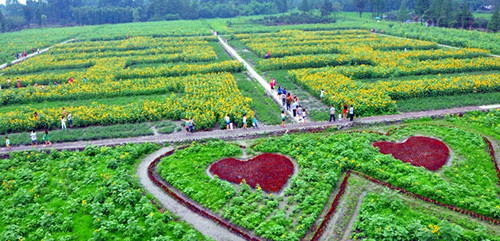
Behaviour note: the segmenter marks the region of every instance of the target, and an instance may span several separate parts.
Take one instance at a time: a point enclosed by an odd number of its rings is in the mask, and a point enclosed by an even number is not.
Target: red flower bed
[[[225,158],[214,163],[210,168],[210,172],[222,179],[230,182],[240,184],[244,178],[248,185],[254,188],[259,184],[264,191],[271,192],[277,192],[284,186],[288,179],[293,173],[294,167],[292,162],[285,156],[277,154],[266,153],[257,156],[247,161],[243,161],[233,158]]]
[[[410,163],[415,166],[422,166],[430,170],[435,171],[442,167],[446,162],[449,156],[449,148],[441,141],[433,138],[425,137],[410,137],[408,140],[402,143],[395,143],[382,141],[374,143],[373,146],[378,147],[380,152],[384,154],[392,154],[397,159],[401,160],[401,161]]]

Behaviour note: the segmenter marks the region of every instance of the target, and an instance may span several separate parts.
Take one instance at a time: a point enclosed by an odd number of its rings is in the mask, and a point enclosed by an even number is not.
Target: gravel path
[[[136,137],[122,138],[99,140],[58,143],[53,143],[52,147],[44,147],[40,144],[37,149],[58,149],[56,150],[84,148],[89,145],[99,146],[112,145],[119,145],[131,143],[171,143],[199,141],[206,139],[221,139],[225,140],[244,139],[273,134],[280,134],[284,133],[323,129],[331,127],[336,127],[340,129],[345,129],[353,126],[368,125],[379,123],[397,123],[405,120],[422,118],[423,117],[441,117],[450,114],[458,114],[476,110],[484,111],[499,108],[500,105],[491,105],[487,106],[476,106],[448,109],[403,113],[399,114],[359,118],[352,122],[345,120],[334,122],[306,122],[305,126],[298,123],[294,124],[290,124],[283,128],[278,125],[256,128],[225,130],[201,131],[189,134],[181,131],[170,134],[164,134]],[[28,145],[21,145],[19,146],[13,146],[10,151],[4,147],[0,148],[0,155],[4,155],[16,151],[27,151],[34,148]]]
[[[263,87],[265,92],[269,95],[278,106],[287,113],[291,120],[292,120],[297,123],[298,121],[298,117],[293,117],[293,114],[291,110],[286,111],[288,110],[282,108],[281,101],[276,94],[270,87],[269,83],[260,75],[255,71],[253,67],[249,64],[240,56],[239,55],[236,50],[225,41],[222,37],[218,36],[219,42],[221,45],[231,56],[235,57],[238,61],[242,63],[247,70],[248,73],[250,77],[256,79],[259,84]]]
[[[157,199],[158,199],[161,205],[173,213],[181,219],[192,225],[195,229],[199,231],[204,235],[208,236],[216,240],[227,241],[242,241],[245,240],[235,234],[234,234],[224,227],[220,226],[208,219],[195,213],[172,198],[160,188],[155,185],[148,177],[148,167],[154,159],[167,152],[173,149],[170,147],[164,147],[144,158],[137,168],[137,175],[142,186]]]

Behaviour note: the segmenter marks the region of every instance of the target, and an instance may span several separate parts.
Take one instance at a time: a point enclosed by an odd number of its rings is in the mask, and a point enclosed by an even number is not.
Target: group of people
[[[16,86],[19,90],[22,86],[21,87],[21,82],[18,76],[16,79],[16,84],[15,88]],[[9,78],[8,77],[6,82],[7,88],[11,88],[12,86],[11,79]],[[0,90],[2,88],[1,84],[0,86]]]
[[[226,114],[226,115],[224,118],[225,123],[226,125],[226,129],[228,130],[232,130],[233,128],[233,122],[232,124],[231,119],[229,115],[230,114]],[[247,129],[247,115],[245,114],[243,114],[242,119],[242,127],[243,129]],[[254,116],[252,120],[252,127],[254,128],[258,128],[258,122],[255,116]]]
[[[272,91],[276,90],[278,96],[281,100],[282,105],[284,109],[281,114],[281,127],[285,127],[286,114],[285,110],[288,111],[292,111],[294,117],[298,117],[300,123],[301,121],[304,126],[307,118],[307,113],[306,109],[301,106],[299,96],[293,95],[283,87],[283,89],[280,85],[276,88],[276,81],[273,77],[270,82],[270,86]]]
[[[18,89],[22,88],[21,81],[19,77],[17,77],[16,80],[16,86]],[[42,91],[45,91],[45,86],[43,85],[38,85],[38,84],[36,81],[33,85],[35,88],[40,87],[42,88]],[[7,88],[11,88],[12,87],[10,78],[7,78],[6,84]],[[71,76],[68,80],[68,84],[73,84],[74,80]],[[54,86],[58,86],[60,84],[56,81],[54,81],[53,84]],[[85,76],[83,78],[83,83],[87,84],[87,80]],[[0,83],[0,90],[2,89],[2,85]]]
[[[293,96],[290,92],[278,85],[276,90],[279,98],[281,98],[281,102],[283,106],[287,111],[291,110],[293,114],[293,118],[298,116],[300,122],[304,125],[307,118],[307,110],[300,105],[300,100],[298,96]],[[351,122],[354,118],[354,106],[352,105],[349,107],[347,103],[343,103],[343,113],[339,115],[339,121],[342,117],[346,120],[348,115]],[[330,117],[329,122],[336,121],[335,112],[335,107],[332,105],[330,108]],[[281,114],[281,126],[285,127],[286,114],[284,109]],[[270,81],[271,90],[275,90],[276,85],[276,81],[273,77]],[[325,92],[322,88],[320,91],[320,100],[324,100]]]
[[[343,105],[343,110],[342,114],[339,114],[339,120],[341,120],[342,115],[344,119],[347,119],[348,114],[349,116],[350,121],[353,121],[354,117],[354,107],[351,103],[351,105],[349,108],[346,102]],[[336,121],[336,116],[335,118],[336,113],[336,110],[334,106],[332,105],[330,108],[330,115],[329,122]]]

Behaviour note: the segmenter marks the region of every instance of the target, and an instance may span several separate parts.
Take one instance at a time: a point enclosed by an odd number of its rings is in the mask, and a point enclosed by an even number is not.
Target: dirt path
[[[227,241],[244,241],[242,238],[223,227],[202,216],[195,213],[172,198],[150,180],[147,173],[149,165],[159,156],[173,149],[170,147],[164,147],[144,158],[137,168],[137,175],[142,186],[158,200],[161,204],[164,207],[173,213],[181,219],[192,225],[193,227],[204,235],[208,236],[216,240]]]
[[[351,234],[354,223],[359,213],[362,202],[364,198],[367,193],[367,191],[363,191],[359,197],[358,201],[356,204],[354,212],[350,219],[348,224],[344,232],[344,234],[341,240],[343,241],[345,240],[349,240],[350,234]]]
[[[36,56],[39,54],[46,52],[50,50],[50,48],[51,48],[58,44],[56,44],[51,46],[50,46],[39,51],[31,54],[27,55],[27,57],[20,58],[12,61],[11,60],[10,65],[12,65],[17,64],[22,62],[29,58]],[[3,63],[5,64],[0,65],[0,70],[4,69],[4,68],[8,67],[9,63]],[[58,43],[59,44],[65,44],[73,40],[71,39]]]
[[[283,109],[281,105],[281,101],[278,97],[270,87],[269,83],[260,75],[255,71],[255,69],[242,58],[233,47],[228,44],[227,41],[222,38],[223,37],[218,36],[219,42],[220,44],[226,51],[228,53],[242,63],[247,70],[248,73],[250,77],[256,79],[259,84],[263,87],[265,92],[269,95],[278,106],[287,113],[291,120],[295,121],[293,122],[298,122],[298,118],[297,117],[293,117],[293,115],[292,111],[286,111],[286,109]]]

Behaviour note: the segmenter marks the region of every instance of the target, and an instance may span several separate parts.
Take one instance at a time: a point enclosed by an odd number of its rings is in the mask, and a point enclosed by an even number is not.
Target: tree
[[[334,2],[332,6],[332,12],[333,12],[335,17],[337,17],[337,13],[341,11],[342,10],[342,6],[340,2]]]
[[[500,14],[499,9],[500,7],[497,7],[492,16],[491,19],[488,24],[487,29],[494,32],[500,31]]]
[[[469,28],[474,22],[474,18],[471,11],[469,10],[468,5],[464,2],[460,11],[457,15],[457,23],[460,28]]]
[[[322,4],[320,9],[322,17],[323,16],[328,16],[333,10],[332,3],[328,0],[324,0],[324,2]]]
[[[299,6],[298,7],[299,10],[304,12],[308,12],[310,10],[310,6],[309,5],[308,0],[302,0]]]
[[[449,27],[451,23],[452,19],[452,1],[450,0],[444,0],[442,1],[441,2],[441,7],[440,5],[439,15],[437,19],[437,24],[442,27]]]
[[[6,26],[6,19],[1,10],[0,11],[0,32],[4,32],[7,31]]]
[[[430,5],[429,0],[417,0],[416,5],[414,10],[417,15],[421,16],[428,10]]]
[[[398,20],[401,22],[403,22],[407,20],[408,18],[408,10],[406,4],[407,4],[406,0],[402,0],[400,8],[398,14]]]
[[[28,27],[30,26],[30,23],[33,18],[35,14],[34,7],[32,7],[36,4],[32,1],[28,0],[27,2],[26,0],[26,5],[23,6],[23,15],[27,23]]]
[[[278,12],[283,13],[288,11],[288,7],[287,0],[276,0],[276,2],[275,2]]]
[[[354,5],[357,9],[359,13],[360,18],[361,18],[364,11],[369,2],[369,0],[352,0]]]
[[[371,0],[370,3],[372,11],[372,17],[379,17],[383,10],[384,10],[385,6],[385,1],[383,0]]]

